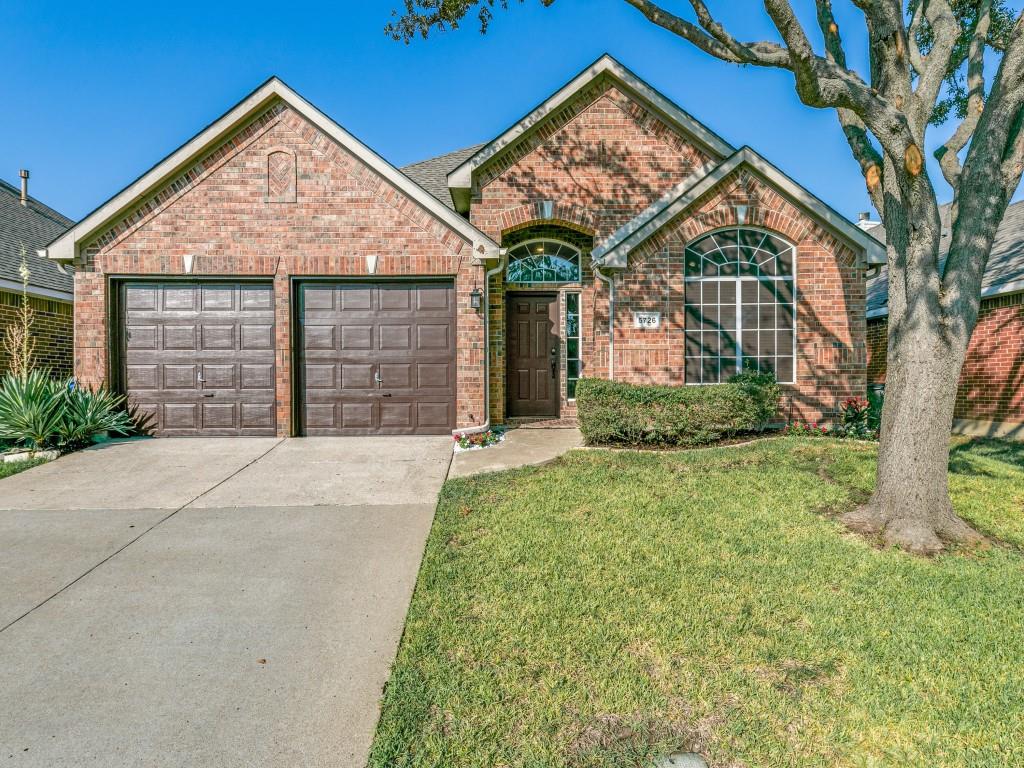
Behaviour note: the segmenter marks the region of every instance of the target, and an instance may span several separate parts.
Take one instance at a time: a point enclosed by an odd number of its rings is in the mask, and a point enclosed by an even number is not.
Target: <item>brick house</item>
[[[50,258],[76,264],[75,369],[84,383],[110,382],[153,411],[162,434],[405,434],[480,428],[516,417],[573,418],[575,383],[584,376],[673,384],[709,384],[725,380],[747,362],[775,370],[784,385],[787,418],[827,419],[844,397],[865,392],[865,270],[883,259],[885,249],[750,149],[734,148],[609,56],[603,56],[503,134],[483,144],[398,170],[275,77],[49,246]]]
[[[23,248],[29,269],[28,302],[34,313],[35,364],[62,376],[70,376],[72,371],[73,345],[72,311],[73,293],[73,279],[71,271],[60,268],[59,264],[40,255],[38,251],[72,225],[72,221],[28,194],[28,171],[22,171],[22,189],[0,180],[0,340],[4,335],[7,327],[18,320],[22,299],[22,280],[20,272]],[[9,363],[5,349],[0,343],[0,376],[8,371]]]
[[[969,345],[959,384],[954,414],[953,431],[964,434],[1024,438],[1024,201],[1009,206],[997,232],[982,281],[982,300],[977,323]],[[887,271],[882,267],[868,281],[868,381],[871,386],[884,387],[887,361],[888,299]],[[940,210],[942,244],[948,248],[950,228],[950,206],[945,204]],[[867,232],[884,243],[886,231],[879,225]],[[944,260],[947,252],[944,247],[939,257]]]

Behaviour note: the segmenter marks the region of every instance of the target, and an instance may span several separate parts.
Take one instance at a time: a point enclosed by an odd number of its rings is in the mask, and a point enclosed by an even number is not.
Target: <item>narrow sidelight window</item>
[[[575,398],[576,385],[580,375],[580,293],[567,293],[565,297],[566,301],[566,321],[565,326],[567,370],[567,397],[570,401]]]
[[[747,228],[730,228],[705,235],[687,246],[685,252],[685,377],[688,384],[723,383],[742,369],[753,369],[774,373],[780,383],[794,383],[795,376],[795,247],[773,234]]]

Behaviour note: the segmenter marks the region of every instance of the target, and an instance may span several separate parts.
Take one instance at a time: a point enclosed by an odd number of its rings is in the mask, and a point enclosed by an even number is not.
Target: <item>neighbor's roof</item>
[[[1009,206],[995,236],[991,252],[982,281],[982,297],[1016,292],[1024,290],[1024,200]],[[869,318],[887,316],[888,282],[887,269],[883,267],[877,276],[869,279],[867,293],[867,313]],[[950,203],[940,207],[941,234],[940,251],[940,263],[944,264],[948,252],[950,240]],[[881,224],[867,231],[881,242],[885,243],[885,230]]]
[[[65,261],[74,261],[81,246],[99,233],[108,224],[136,207],[151,194],[173,180],[176,176],[196,162],[209,148],[227,140],[235,131],[273,104],[281,100],[440,221],[470,242],[476,256],[483,259],[497,258],[499,249],[497,244],[463,217],[415,182],[276,77],[271,77],[224,114],[46,247],[49,258]]]
[[[447,174],[478,152],[485,144],[481,143],[473,146],[452,151],[442,155],[424,160],[405,166],[399,169],[404,173],[454,211],[454,206],[447,182]]]
[[[69,228],[75,222],[30,196],[26,206],[20,203],[20,189],[0,179],[0,285],[10,290],[21,284],[20,270],[22,245],[26,250],[31,274],[30,283],[33,288],[62,295],[53,297],[70,299],[73,291],[73,279],[70,273],[63,274],[55,263],[39,256],[36,252]]]
[[[595,265],[613,268],[625,268],[630,249],[640,244],[683,212],[731,173],[741,167],[749,168],[765,179],[794,202],[846,240],[864,252],[868,264],[884,263],[886,253],[884,246],[789,177],[746,145],[718,164],[710,164],[698,170],[680,182],[636,217],[611,235],[593,251]]]

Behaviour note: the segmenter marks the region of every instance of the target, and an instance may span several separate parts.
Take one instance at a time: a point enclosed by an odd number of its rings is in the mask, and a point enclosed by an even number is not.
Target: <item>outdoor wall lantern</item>
[[[480,309],[482,304],[482,298],[483,296],[481,288],[474,288],[470,295],[470,306],[474,309]]]

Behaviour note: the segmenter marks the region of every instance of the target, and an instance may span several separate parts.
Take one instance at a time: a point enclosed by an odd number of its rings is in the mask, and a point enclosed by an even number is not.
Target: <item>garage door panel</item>
[[[180,365],[166,365],[160,366],[163,373],[163,385],[165,389],[195,389],[197,384],[197,366],[192,364]],[[129,378],[129,387],[132,386]]]
[[[194,283],[126,283],[122,295],[122,380],[127,393],[140,408],[154,414],[156,435],[272,435],[276,432],[274,324],[273,290],[271,285],[210,281]]]
[[[163,340],[162,349],[167,350],[196,350],[196,326],[192,324],[186,325],[165,325],[163,328]],[[131,332],[131,338],[135,337],[135,332],[133,328]]]
[[[445,434],[454,426],[455,404],[455,312],[454,289],[450,282],[351,284],[312,283],[300,287],[300,307],[302,392],[305,434]],[[327,387],[320,366],[336,364],[339,372],[333,389]],[[337,347],[325,343],[327,326],[333,329]],[[325,299],[328,291],[333,291],[333,301]],[[333,406],[332,419],[328,417],[328,406]]]

